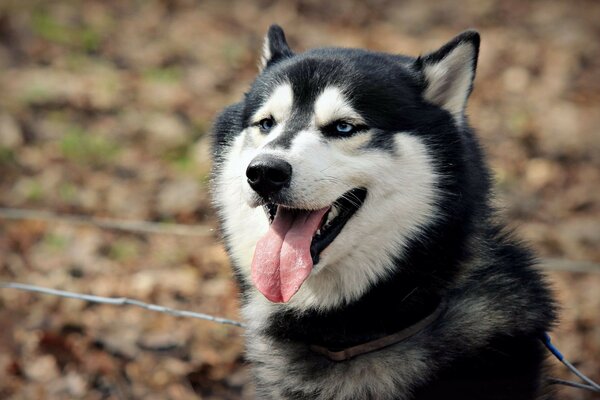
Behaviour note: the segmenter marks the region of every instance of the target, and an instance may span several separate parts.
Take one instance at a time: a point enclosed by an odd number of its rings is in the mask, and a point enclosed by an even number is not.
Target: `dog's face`
[[[280,27],[272,27],[265,41],[261,72],[242,102],[227,109],[216,123],[216,158],[213,190],[231,257],[242,279],[272,302],[286,302],[294,308],[330,308],[357,298],[369,287],[387,276],[411,240],[416,240],[435,221],[443,216],[440,200],[444,181],[451,178],[440,164],[437,146],[459,141],[464,109],[474,75],[479,39],[475,32],[464,33],[431,55],[418,59],[350,49],[317,49],[296,56],[290,51]]]

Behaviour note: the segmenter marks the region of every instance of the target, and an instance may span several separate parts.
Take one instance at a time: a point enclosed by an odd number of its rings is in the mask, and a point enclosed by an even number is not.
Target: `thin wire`
[[[210,237],[214,236],[214,229],[208,226],[200,225],[189,225],[151,222],[135,220],[127,220],[79,215],[63,215],[41,210],[36,210],[5,208],[0,207],[0,218],[11,220],[39,220],[49,222],[70,223],[68,224],[95,226],[100,228],[133,232],[148,234],[168,234],[186,236],[197,236]]]
[[[568,361],[566,360],[562,360],[563,364],[567,366],[567,368],[581,379],[587,383],[592,387],[593,387],[596,392],[600,393],[600,385],[595,382],[582,373]]]
[[[576,382],[561,379],[552,377],[551,376],[548,380],[550,384],[556,384],[568,386],[580,389],[595,391],[595,389],[591,386],[584,384]]]
[[[124,297],[107,297],[83,294],[60,290],[39,287],[32,285],[10,282],[0,282],[0,288],[7,288],[56,296],[87,301],[89,302],[122,306],[127,305],[136,306],[148,310],[167,314],[179,317],[187,317],[210,321],[245,328],[245,325],[237,321],[220,317],[217,317],[207,314],[175,309],[154,304],[147,303],[137,300]]]
[[[240,327],[241,328],[246,328],[245,324],[235,320],[184,310],[180,310],[154,304],[147,303],[137,300],[124,297],[107,297],[83,294],[72,292],[41,287],[33,285],[10,282],[0,282],[0,288],[5,288],[56,296],[103,304],[116,305],[120,306],[129,305],[136,306],[151,311],[159,312],[178,317],[187,317]],[[565,365],[576,375],[590,385],[551,377],[547,380],[552,384],[558,384],[591,391],[596,392],[600,392],[600,386],[582,373],[569,362],[564,357],[556,347],[551,342],[549,335],[545,333],[541,340],[555,357]]]
[[[551,339],[548,333],[544,333],[541,339],[544,344],[553,355],[562,363],[573,373],[588,384],[585,388],[595,392],[600,392],[600,386],[581,372],[574,366],[570,362],[566,360],[560,351],[552,344]]]

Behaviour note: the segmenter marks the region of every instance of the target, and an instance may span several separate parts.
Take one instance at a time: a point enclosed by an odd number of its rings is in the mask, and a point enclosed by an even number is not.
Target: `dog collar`
[[[357,345],[338,351],[332,351],[325,347],[316,345],[310,345],[310,350],[324,356],[332,361],[339,362],[349,360],[360,355],[380,350],[386,347],[396,344],[409,338],[415,335],[436,321],[441,314],[444,308],[444,304],[442,301],[435,310],[430,314],[416,323],[400,331],[368,342]]]

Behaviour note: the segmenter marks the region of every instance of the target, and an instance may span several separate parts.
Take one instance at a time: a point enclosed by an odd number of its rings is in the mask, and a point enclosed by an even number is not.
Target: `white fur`
[[[252,117],[252,122],[255,123],[265,118],[273,117],[277,123],[279,123],[289,118],[293,102],[293,92],[290,83],[282,83],[274,89],[272,94],[269,98],[255,113]]]
[[[247,130],[238,136],[225,155],[223,164],[221,168],[221,173],[216,178],[214,186],[214,195],[220,207],[219,211],[223,218],[223,230],[229,237],[229,241],[232,248],[231,255],[235,264],[244,269],[244,278],[249,278],[249,268],[257,241],[268,229],[268,222],[265,218],[265,212],[260,208],[251,208],[246,201],[246,168],[253,155],[244,150],[244,144],[245,136],[250,133]]]
[[[462,122],[463,115],[472,82],[474,78],[473,64],[475,55],[473,44],[465,42],[458,45],[451,52],[438,62],[431,64],[426,64],[423,69],[428,84],[423,96],[429,101],[440,106],[448,111],[454,116],[457,121]]]
[[[362,355],[349,362],[330,364],[326,370],[312,379],[306,379],[306,371],[300,374],[289,372],[296,351],[302,351],[302,347],[296,349],[292,343],[282,346],[278,342],[276,348],[265,336],[257,336],[248,337],[248,360],[254,363],[255,373],[260,377],[262,385],[267,388],[268,397],[273,399],[284,398],[279,390],[286,389],[301,393],[313,394],[318,393],[314,398],[332,400],[348,400],[372,398],[384,400],[401,400],[409,398],[411,388],[424,380],[430,372],[435,361],[432,361],[429,350],[421,346],[418,339],[405,342],[384,353],[377,352]]]
[[[317,126],[324,126],[334,121],[342,119],[348,122],[360,123],[364,123],[360,116],[352,107],[344,97],[342,91],[336,87],[327,87],[317,99],[314,104],[315,122]]]
[[[272,54],[270,48],[270,41],[267,34],[264,39],[263,44],[262,53],[260,59],[258,67],[259,67],[259,71],[262,71],[267,65],[269,61],[272,57]]]
[[[247,166],[258,153],[260,149],[280,132],[283,128],[285,119],[289,118],[293,101],[293,93],[289,83],[283,83],[274,89],[273,93],[255,113],[250,120],[254,123],[271,116],[279,123],[269,135],[261,134],[258,127],[252,126],[240,133],[223,157],[224,161],[214,186],[216,200],[221,208],[219,211],[223,217],[224,225],[224,232],[231,237],[232,255],[236,264],[245,272],[245,278],[249,279],[250,267],[256,244],[259,238],[268,231],[268,222],[264,210],[260,207],[256,207],[256,196],[247,183],[246,172]],[[253,144],[249,147],[246,142]]]
[[[424,144],[415,136],[399,132],[396,136],[396,155],[376,150],[362,150],[358,157],[355,151],[344,151],[343,146],[331,146],[310,143],[303,134],[297,138],[291,150],[303,153],[310,150],[311,157],[303,159],[299,165],[297,185],[327,204],[319,204],[314,208],[326,206],[350,189],[357,187],[367,187],[368,195],[364,204],[348,222],[334,241],[321,253],[320,262],[314,267],[314,271],[288,305],[297,309],[316,308],[327,309],[358,298],[372,285],[387,275],[392,267],[392,257],[400,254],[408,239],[418,236],[420,229],[435,219],[436,184],[437,178]]]

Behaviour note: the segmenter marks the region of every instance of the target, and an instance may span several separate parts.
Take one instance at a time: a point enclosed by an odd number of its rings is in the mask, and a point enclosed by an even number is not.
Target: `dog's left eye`
[[[336,124],[336,129],[338,133],[343,134],[348,134],[352,133],[355,129],[355,127],[351,124],[343,122],[339,122],[337,123]]]
[[[322,128],[322,132],[327,136],[336,137],[347,137],[352,135],[355,133],[366,129],[366,126],[360,125],[356,125],[343,121],[336,121]]]

